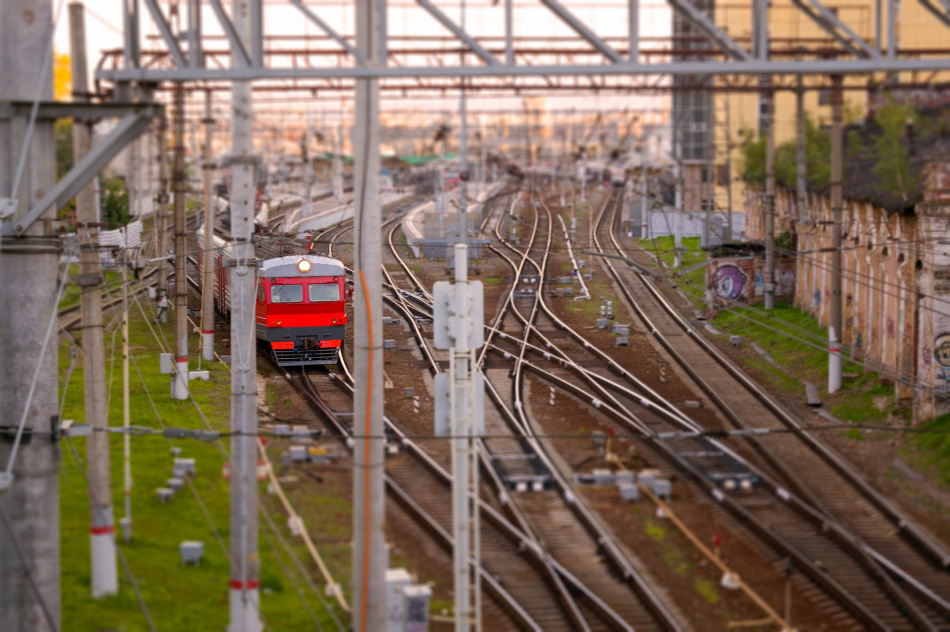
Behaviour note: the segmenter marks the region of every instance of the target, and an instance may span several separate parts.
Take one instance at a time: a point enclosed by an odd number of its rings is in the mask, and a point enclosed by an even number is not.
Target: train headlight
[[[311,263],[305,259],[301,259],[297,264],[298,269],[301,273],[305,274],[310,271],[311,267]]]

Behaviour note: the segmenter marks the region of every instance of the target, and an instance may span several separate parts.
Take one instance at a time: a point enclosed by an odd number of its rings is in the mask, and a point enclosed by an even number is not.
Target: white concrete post
[[[357,437],[354,448],[354,544],[352,561],[353,595],[353,629],[357,632],[374,632],[385,626],[385,570],[387,555],[383,529],[384,523],[385,491],[383,475],[385,442],[383,420],[383,366],[381,240],[381,211],[379,195],[379,79],[357,79],[353,141],[355,157],[355,231],[354,282],[356,289],[354,304],[354,357],[355,385],[354,430]],[[379,27],[384,16],[380,15],[380,3],[374,0],[356,0],[356,27],[357,47],[368,59],[379,60],[383,51]]]
[[[212,176],[213,172],[212,149],[212,133],[214,121],[212,117],[212,90],[205,90],[205,115],[202,122],[205,126],[205,141],[203,157],[204,219],[204,236],[202,246],[202,293],[201,340],[202,358],[209,362],[214,361],[214,310],[213,306],[214,262],[214,206],[212,196]]]
[[[40,433],[50,433],[52,418],[57,414],[57,344],[48,344],[45,353],[41,353],[48,322],[55,316],[60,241],[52,236],[49,224],[57,209],[51,208],[20,237],[4,237],[0,257],[0,321],[5,327],[0,343],[0,408],[11,424],[24,420],[24,428]],[[60,628],[59,444],[41,438],[20,444],[11,470],[12,484],[0,497],[0,507],[9,520],[9,529],[0,522],[0,630],[7,632],[46,632],[52,629],[43,610],[46,603],[56,628]],[[23,101],[52,100],[52,0],[0,0],[0,91],[5,99]],[[27,147],[26,158],[19,183],[14,183],[28,122],[26,116],[0,121],[0,197],[16,199],[16,210],[5,226],[17,223],[55,182],[54,130],[52,120],[37,120]],[[0,442],[0,474],[6,474],[12,454],[12,443]],[[43,600],[38,599],[28,579],[29,570]]]
[[[81,296],[84,406],[86,422],[101,430],[108,426],[103,320],[101,300],[101,275],[98,251],[98,212],[93,181],[77,195],[77,228],[81,243],[80,274],[83,279]],[[101,431],[92,433],[87,440],[87,469],[89,477],[90,503],[91,592],[94,598],[115,594],[118,590],[117,564],[111,478],[111,463],[108,434]],[[87,72],[83,3],[69,3],[69,18],[73,102],[88,102]],[[76,120],[73,127],[74,158],[76,163],[92,149],[92,130],[86,121]]]
[[[231,299],[231,429],[235,434],[231,439],[230,535],[229,632],[257,632],[261,631],[259,586],[260,564],[258,552],[257,439],[256,339],[253,333],[257,279],[256,258],[252,239],[256,194],[255,162],[253,155],[253,107],[250,81],[237,81],[232,84],[231,231],[233,237],[231,266],[229,270],[228,286]],[[234,26],[246,49],[251,50],[251,33],[262,17],[254,11],[261,6],[252,0],[233,0]]]

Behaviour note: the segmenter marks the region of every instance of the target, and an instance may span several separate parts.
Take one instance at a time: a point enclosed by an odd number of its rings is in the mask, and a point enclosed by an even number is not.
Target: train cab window
[[[262,283],[258,287],[258,301],[260,302],[264,302],[265,300],[265,289]]]
[[[340,289],[338,283],[326,283],[322,284],[308,284],[309,299],[311,303],[322,302],[336,302],[341,300],[340,295]]]
[[[299,303],[303,302],[303,285],[293,284],[295,285],[271,285],[271,303]]]

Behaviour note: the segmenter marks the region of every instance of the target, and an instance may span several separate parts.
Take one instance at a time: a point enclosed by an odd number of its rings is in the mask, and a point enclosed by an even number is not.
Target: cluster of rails
[[[599,629],[605,624],[609,629],[684,630],[682,614],[671,611],[665,599],[656,593],[650,580],[573,491],[567,478],[556,464],[557,456],[546,449],[535,435],[534,424],[522,401],[523,373],[517,368],[513,372],[514,381],[509,381],[508,371],[495,372],[488,368],[484,387],[494,406],[485,409],[485,438],[479,442],[483,468],[501,507],[525,533],[534,534],[556,570],[564,568],[559,580],[579,582],[566,587],[573,593],[583,584],[589,591],[562,604],[570,619],[571,629]],[[430,347],[431,335],[432,297],[400,257],[395,241],[397,226],[388,231],[389,247],[400,269],[396,273],[383,269],[390,292],[386,296],[387,303],[405,318],[431,370],[438,371],[447,364]],[[536,222],[522,250],[517,252],[523,266],[534,265],[527,253],[550,246],[550,227],[540,228]],[[499,331],[499,323],[513,304],[513,293],[509,293],[502,311],[486,331],[486,346],[477,361],[484,366],[487,350],[499,351],[492,339]],[[509,191],[494,200],[495,208],[507,208],[506,202],[515,192]],[[485,222],[491,221],[493,213],[486,213]],[[532,490],[528,493],[512,493],[513,490]],[[483,553],[483,560],[495,559]]]
[[[940,630],[948,626],[948,555],[840,460],[807,435],[756,436],[749,440],[756,451],[751,459],[707,435],[705,429],[635,376],[562,322],[544,303],[538,279],[545,278],[538,264],[525,273],[524,264],[507,258],[519,281],[530,280],[538,298],[524,311],[511,309],[525,327],[530,326],[539,343],[534,345],[497,330],[507,311],[502,312],[487,334],[502,339],[485,347],[516,363],[511,375],[518,376],[520,367],[585,401],[637,435],[649,437],[655,458],[664,460],[676,471],[686,474],[774,550],[803,570],[813,588],[830,596],[857,625],[880,630]],[[743,428],[743,421],[733,412],[740,409],[751,428],[785,427],[796,422],[713,349],[703,348],[701,353],[726,364],[703,373],[712,377],[725,368],[734,384],[700,385],[729,421]],[[772,439],[803,444],[792,454],[793,462],[816,459],[827,461],[825,466],[810,463],[806,473],[795,473],[770,454],[768,443]],[[762,425],[749,400],[729,404],[722,395],[747,398],[770,408],[775,423]],[[639,273],[636,281],[674,319],[674,311]],[[614,199],[597,224],[603,227],[608,214],[615,223],[620,200]],[[509,296],[504,309],[524,302],[531,295],[523,291]],[[699,359],[690,357],[682,365],[698,379]],[[405,299],[419,303],[420,291],[399,293]],[[525,361],[525,351],[545,359],[534,365]],[[645,330],[661,336],[651,321],[644,321]],[[634,305],[626,280],[616,279]],[[569,344],[551,342],[567,332]],[[812,486],[830,496],[821,501]],[[686,343],[692,339],[681,335],[672,339]],[[542,327],[545,319],[554,326],[546,332]],[[496,224],[495,235],[503,243],[502,233]],[[590,235],[598,249],[597,234]],[[618,255],[626,254],[615,244]]]
[[[574,575],[570,569],[554,558],[517,512],[513,516],[505,486],[497,476],[490,476],[495,492],[486,494],[487,500],[481,500],[482,524],[483,562],[479,571],[483,584],[507,616],[522,630],[633,630],[634,625],[606,604],[596,590]],[[387,419],[387,439],[402,446],[402,453],[387,460],[386,481],[390,494],[409,512],[449,551],[451,551],[451,514],[443,500],[451,486],[451,475],[443,459],[428,452],[407,437],[405,433]],[[352,378],[341,357],[341,375],[303,370],[299,377],[290,378],[327,421],[329,428],[352,446],[350,424],[346,422],[352,416]],[[415,324],[412,312],[391,297],[390,304]],[[327,239],[340,239],[350,228],[340,225]],[[636,629],[681,629],[676,625],[655,625],[651,623]],[[439,366],[429,354],[430,368],[437,372]],[[341,389],[347,397],[340,397]]]
[[[643,327],[663,348],[671,361],[680,367],[734,429],[745,433],[743,460],[758,482],[753,493],[731,493],[724,490],[712,473],[701,468],[680,468],[769,546],[790,560],[855,619],[858,626],[878,630],[950,630],[950,554],[872,487],[841,458],[810,433],[769,394],[755,384],[689,325],[641,269],[616,265],[606,258],[604,265]],[[625,258],[631,257],[618,238],[622,209],[622,191],[614,190],[589,230],[592,249]],[[633,387],[636,394],[651,399],[635,408],[657,437],[670,432],[663,422],[674,423],[675,410],[667,401],[660,410],[647,386]],[[633,385],[636,377],[601,353],[610,370]],[[677,424],[678,436],[714,430],[691,422]],[[654,440],[653,446],[662,447],[673,457],[675,445]]]

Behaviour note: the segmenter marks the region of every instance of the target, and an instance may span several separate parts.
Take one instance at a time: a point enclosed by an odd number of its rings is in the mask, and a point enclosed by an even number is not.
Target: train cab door
[[[257,294],[255,306],[255,329],[257,338],[267,340],[267,315],[269,288],[266,279],[259,277],[257,287]]]

